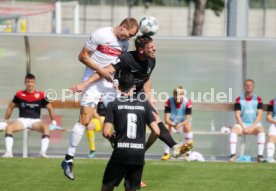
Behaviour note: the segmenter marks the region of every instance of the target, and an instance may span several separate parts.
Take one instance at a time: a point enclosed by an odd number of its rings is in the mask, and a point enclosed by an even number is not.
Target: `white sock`
[[[74,125],[74,126],[71,132],[69,141],[69,145],[67,150],[67,154],[71,156],[74,156],[76,151],[76,149],[79,144],[81,140],[83,135],[86,128],[78,122]]]
[[[164,153],[170,154],[170,148],[167,144],[163,142]]]
[[[6,152],[11,153],[12,153],[13,144],[14,140],[13,137],[7,136],[6,135],[5,140]]]
[[[258,155],[263,155],[265,142],[265,133],[263,132],[259,133],[258,133],[257,137],[258,151]]]
[[[193,132],[187,132],[189,133],[185,133],[185,135],[184,140],[185,138],[184,142],[186,143],[190,141],[192,141],[193,137]]]
[[[45,137],[41,139],[41,154],[46,154],[47,148],[48,150],[49,142],[49,137]]]
[[[275,150],[275,144],[270,142],[268,143],[267,144],[267,157],[269,158],[273,158]]]
[[[237,139],[237,134],[235,133],[230,133],[229,144],[230,142],[230,153],[231,155],[236,154]]]

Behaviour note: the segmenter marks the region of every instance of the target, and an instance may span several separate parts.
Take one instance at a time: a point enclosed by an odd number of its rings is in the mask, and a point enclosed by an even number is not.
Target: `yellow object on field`
[[[94,118],[93,117],[90,123],[91,126],[95,128],[92,130],[87,130],[86,133],[87,138],[89,143],[89,147],[90,151],[94,151],[96,150],[95,143],[95,132],[101,132],[102,128],[101,123],[98,119]],[[104,121],[105,117],[101,116],[101,120]]]
[[[98,119],[94,118],[92,118],[91,122],[90,122],[92,126],[93,124],[95,132],[100,132],[102,129],[101,123]],[[102,116],[100,117],[103,122],[105,118],[105,117]]]

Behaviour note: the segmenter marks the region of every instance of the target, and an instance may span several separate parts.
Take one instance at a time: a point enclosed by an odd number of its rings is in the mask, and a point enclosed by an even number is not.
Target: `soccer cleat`
[[[68,179],[72,180],[76,179],[74,178],[73,167],[73,163],[71,162],[67,163],[67,162],[63,160],[61,164],[61,166],[64,172],[64,174]]]
[[[169,160],[171,156],[170,155],[169,153],[164,153],[164,154],[161,158],[161,160]]]
[[[268,157],[266,160],[267,163],[276,163],[275,159],[271,157]]]
[[[173,157],[176,158],[180,157],[183,154],[189,151],[193,148],[193,143],[194,142],[190,141],[185,143],[180,143],[174,146],[173,149]]]
[[[236,156],[235,154],[234,154],[230,156],[229,162],[236,162],[237,157]]]
[[[0,157],[5,158],[13,158],[13,154],[11,152],[7,152],[5,153]]]
[[[91,152],[86,156],[89,156],[87,157],[91,159],[94,158],[96,156],[95,152]]]
[[[39,156],[39,157],[44,158],[49,158],[49,156],[44,153],[40,153]]]
[[[49,130],[53,131],[54,130],[65,130],[59,126],[51,124],[49,126]]]
[[[257,159],[257,163],[258,162],[262,163],[265,162],[265,160],[262,155],[258,155]]]
[[[146,185],[142,180],[140,183],[140,187],[142,188],[146,187]]]

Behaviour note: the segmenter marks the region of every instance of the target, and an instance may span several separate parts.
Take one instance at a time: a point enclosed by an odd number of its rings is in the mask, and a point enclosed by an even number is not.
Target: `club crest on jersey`
[[[149,74],[151,72],[151,68],[149,67],[147,70],[147,74]]]
[[[40,94],[39,93],[35,93],[34,96],[36,99],[40,97]]]
[[[26,107],[24,102],[23,102],[19,105],[21,105],[21,108],[25,108]]]

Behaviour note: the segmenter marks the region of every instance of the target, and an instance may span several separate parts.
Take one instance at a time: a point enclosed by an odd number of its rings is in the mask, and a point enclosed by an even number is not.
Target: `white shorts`
[[[268,135],[271,135],[276,136],[276,128],[275,124],[271,124],[269,128]]]
[[[86,89],[81,95],[80,100],[80,104],[81,106],[96,107],[101,97],[102,97],[102,100],[106,106],[109,102],[115,101],[114,100],[117,96],[117,91],[113,84],[113,83],[108,82],[105,80],[101,80],[94,83],[87,87]]]
[[[245,128],[247,128],[251,126],[252,126],[252,124],[244,123],[243,124]],[[242,127],[238,124],[236,124],[232,127],[237,127],[241,129],[242,131]],[[263,124],[259,123],[255,125],[255,127],[259,126],[263,126],[261,125]]]
[[[19,121],[23,124],[24,129],[31,129],[33,124],[41,121],[41,119],[37,119],[27,118],[20,118],[16,120]]]

